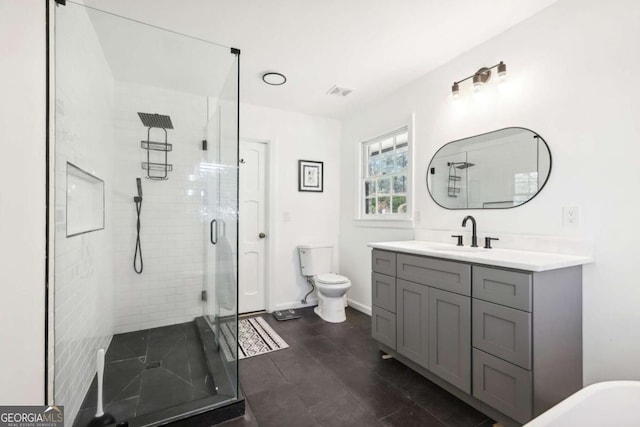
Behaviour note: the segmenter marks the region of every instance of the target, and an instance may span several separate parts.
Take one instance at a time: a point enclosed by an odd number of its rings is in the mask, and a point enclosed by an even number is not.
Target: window
[[[538,171],[533,172],[517,173],[514,174],[514,197],[513,195],[514,206],[524,203],[532,198],[538,191]]]
[[[405,127],[395,131],[362,143],[362,174],[360,187],[362,208],[362,218],[408,218],[409,190],[409,135],[408,128]]]

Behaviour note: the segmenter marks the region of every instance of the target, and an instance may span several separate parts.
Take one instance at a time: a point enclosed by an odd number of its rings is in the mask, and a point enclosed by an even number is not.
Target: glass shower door
[[[205,178],[204,213],[206,231],[204,235],[205,241],[204,316],[214,332],[215,345],[218,350],[222,366],[229,380],[228,389],[224,389],[227,385],[217,382],[219,394],[237,395],[237,315],[238,311],[237,293],[238,209],[238,58],[237,55],[219,98],[209,100],[210,110],[214,112],[209,119],[206,130],[207,149],[203,152],[203,160],[201,170]]]

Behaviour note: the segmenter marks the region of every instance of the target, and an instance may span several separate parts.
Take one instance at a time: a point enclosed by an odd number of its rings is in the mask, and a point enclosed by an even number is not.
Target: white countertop
[[[431,242],[415,241],[383,242],[371,243],[367,246],[378,249],[407,253],[465,262],[538,272],[586,264],[594,262],[593,257],[540,252],[495,248],[491,249],[463,247],[459,247],[453,244]]]

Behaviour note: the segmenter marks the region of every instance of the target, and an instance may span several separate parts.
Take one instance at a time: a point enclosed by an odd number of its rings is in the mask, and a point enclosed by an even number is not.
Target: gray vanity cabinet
[[[372,257],[372,335],[379,343],[380,348],[467,403],[506,426],[517,426],[527,422],[582,388],[582,267],[576,266],[538,272],[524,271],[418,255],[374,249]]]
[[[429,292],[429,370],[467,393],[471,393],[471,345],[470,341],[471,329],[470,315],[471,311],[471,303],[469,297],[437,289],[431,288]]]
[[[429,361],[429,355],[428,351],[429,341],[429,317],[428,313],[429,305],[429,293],[430,289],[426,286],[399,279],[397,279],[397,295],[396,299],[397,309],[397,320],[396,349],[399,353],[421,366],[427,368]]]

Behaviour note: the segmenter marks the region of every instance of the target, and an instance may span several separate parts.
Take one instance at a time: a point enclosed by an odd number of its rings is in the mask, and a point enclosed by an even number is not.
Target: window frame
[[[413,209],[413,137],[412,126],[407,123],[392,130],[364,140],[358,143],[358,159],[359,168],[358,172],[357,211],[357,216],[356,220],[360,220],[372,223],[376,221],[390,221],[411,222]],[[393,151],[397,151],[396,142],[396,137],[403,133],[407,133],[407,164],[404,174],[406,178],[406,187],[404,192],[406,208],[406,212],[400,213],[366,213],[365,205],[366,201],[370,197],[366,197],[365,182],[388,175],[389,179],[390,190],[389,194],[391,205],[393,205],[393,177],[400,175],[400,173],[396,172],[371,176],[368,176],[369,157],[367,148],[376,143],[380,143],[385,140],[393,137]],[[376,189],[376,200],[378,194]]]

